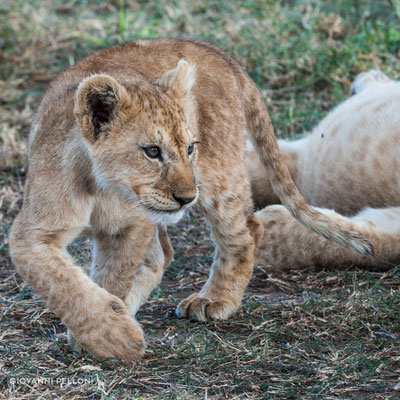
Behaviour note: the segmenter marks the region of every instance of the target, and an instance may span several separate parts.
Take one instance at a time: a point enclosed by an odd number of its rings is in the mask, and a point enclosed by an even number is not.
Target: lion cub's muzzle
[[[191,196],[184,196],[176,195],[174,192],[172,195],[175,201],[182,207],[186,205],[189,205],[196,200],[197,194],[197,193]]]
[[[195,193],[189,192],[182,193],[178,192],[174,192],[167,196],[163,195],[163,196],[156,192],[152,192],[152,196],[147,198],[144,204],[146,207],[149,217],[155,222],[159,224],[169,225],[177,223],[182,217],[187,209],[197,202],[199,195],[197,187]]]
[[[199,193],[199,189],[198,185],[192,185],[189,187],[182,188],[180,189],[175,187],[175,190],[172,191],[171,194],[174,201],[178,205],[180,210],[189,208],[197,202]]]

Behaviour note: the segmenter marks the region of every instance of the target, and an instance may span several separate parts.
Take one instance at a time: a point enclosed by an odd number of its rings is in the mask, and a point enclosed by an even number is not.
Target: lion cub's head
[[[194,170],[197,158],[195,133],[189,123],[193,106],[191,90],[195,80],[194,66],[181,59],[176,68],[162,75],[155,83],[127,77],[117,80],[106,74],[93,75],[82,81],[77,91],[75,103],[75,113],[77,121],[93,160],[96,179],[100,185],[109,190],[117,190],[141,203],[156,222],[165,224],[177,222],[183,214],[185,209],[196,202],[198,195]]]

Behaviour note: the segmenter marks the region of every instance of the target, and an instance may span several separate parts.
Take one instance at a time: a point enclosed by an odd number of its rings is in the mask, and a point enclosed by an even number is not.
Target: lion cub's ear
[[[174,90],[178,96],[184,98],[189,95],[192,88],[195,82],[196,78],[196,69],[194,64],[188,62],[184,59],[182,59],[178,62],[177,67],[163,74],[156,82],[159,85],[164,87],[169,88]]]
[[[124,87],[118,83],[115,79],[108,75],[104,74],[97,74],[84,79],[79,86],[76,95],[74,111],[79,125],[83,134],[88,141],[92,143],[103,133],[112,122],[118,111],[125,105],[130,104],[130,98]]]

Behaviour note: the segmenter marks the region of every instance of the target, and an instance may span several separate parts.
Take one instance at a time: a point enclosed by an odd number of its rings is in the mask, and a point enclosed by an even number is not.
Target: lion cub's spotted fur
[[[237,310],[252,272],[254,253],[262,228],[253,211],[248,173],[245,162],[245,131],[249,133],[280,199],[303,224],[330,239],[362,253],[372,252],[371,244],[359,233],[345,229],[307,205],[294,184],[280,155],[266,108],[254,84],[236,62],[215,46],[191,40],[145,40],[117,46],[97,52],[58,76],[44,97],[33,125],[30,143],[30,163],[23,207],[13,226],[10,238],[11,256],[19,272],[70,329],[69,337],[75,348],[81,345],[99,358],[112,356],[135,361],[143,354],[144,342],[142,329],[132,316],[159,280],[173,253],[164,228],[156,228],[149,218],[160,224],[175,223],[196,200],[210,222],[217,248],[209,279],[199,294],[194,294],[180,303],[176,312],[183,317],[225,319]],[[78,234],[88,234],[93,240],[93,260],[90,278],[76,266],[65,248]]]
[[[322,267],[338,267],[351,264],[382,269],[391,268],[392,263],[400,263],[400,169],[399,165],[400,145],[400,83],[391,81],[379,71],[369,71],[358,76],[351,86],[351,93],[355,95],[333,110],[308,136],[296,141],[278,141],[281,154],[286,160],[292,176],[306,200],[315,206],[327,208],[318,210],[328,215],[349,229],[360,231],[372,241],[376,253],[375,257],[358,255],[332,244],[304,228],[281,206],[270,206],[256,213],[264,227],[264,234],[256,253],[256,262],[271,265],[279,270],[314,265]],[[259,208],[279,202],[270,185],[267,176],[252,149],[249,153],[249,167],[254,200]]]

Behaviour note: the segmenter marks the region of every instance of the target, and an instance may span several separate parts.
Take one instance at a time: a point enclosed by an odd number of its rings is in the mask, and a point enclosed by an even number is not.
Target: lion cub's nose
[[[179,203],[181,207],[192,202],[195,198],[195,196],[191,197],[184,197],[178,196],[174,194],[173,193],[173,198]]]

